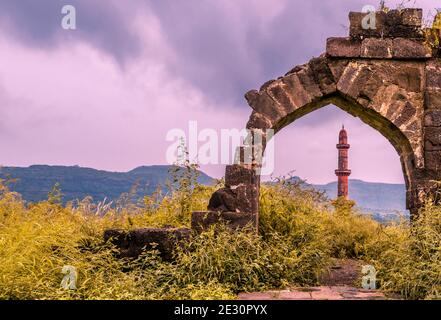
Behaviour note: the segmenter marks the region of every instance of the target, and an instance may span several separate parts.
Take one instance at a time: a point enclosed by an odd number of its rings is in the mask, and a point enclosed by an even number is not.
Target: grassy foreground
[[[216,187],[192,186],[192,178],[185,174],[171,185],[169,194],[145,197],[142,205],[127,204],[116,208],[93,205],[89,199],[64,206],[60,205],[60,194],[55,190],[49,196],[47,201],[34,204],[25,204],[18,194],[9,191],[4,183],[0,184],[0,299],[234,299],[238,292],[283,288],[288,285],[316,285],[320,271],[329,264],[332,258],[351,258],[360,259],[375,266],[378,272],[376,281],[383,291],[396,293],[407,299],[441,299],[441,207],[428,203],[411,230],[405,221],[399,224],[384,226],[342,204],[337,205],[337,210],[317,191],[305,189],[301,183],[293,183],[283,180],[271,185],[262,186],[259,236],[249,233],[207,232],[187,243],[178,253],[174,263],[162,262],[155,251],[147,252],[135,261],[115,259],[115,248],[103,243],[102,236],[105,229],[112,228],[132,229],[141,227],[176,226],[188,226],[191,212],[205,209],[211,194]],[[63,277],[61,271],[64,265],[73,265],[78,271],[77,290],[66,290],[59,288]]]

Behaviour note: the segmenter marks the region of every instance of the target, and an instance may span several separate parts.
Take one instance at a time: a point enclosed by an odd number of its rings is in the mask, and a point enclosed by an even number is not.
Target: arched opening
[[[265,151],[268,145],[266,140],[271,139],[272,133],[276,134],[285,127],[306,115],[327,105],[334,105],[364,122],[388,140],[399,155],[406,189],[406,208],[410,210],[411,216],[415,217],[427,198],[428,194],[432,195],[435,189],[430,179],[439,177],[436,171],[430,169],[438,164],[438,160],[433,160],[439,142],[434,130],[426,126],[432,120],[425,117],[423,85],[424,77],[424,65],[418,62],[389,61],[337,59],[324,55],[312,59],[306,64],[297,66],[283,76],[265,83],[257,90],[251,90],[244,96],[253,110],[246,126],[252,138],[239,148],[240,161],[234,165],[227,166],[225,178],[226,186],[213,195],[215,205],[207,207],[210,211],[227,212],[235,212],[239,214],[249,214],[253,221],[257,222],[259,214],[259,205],[260,175],[262,166],[261,151]],[[253,154],[249,163],[249,153]],[[233,205],[224,206],[228,202]]]
[[[351,101],[341,95],[337,94],[315,103],[308,104],[287,115],[274,125],[275,135],[288,125],[295,124],[295,121],[317,110],[329,105],[334,105],[344,111],[357,118],[377,131],[387,139],[395,149],[399,156],[402,168],[406,190],[412,188],[411,182],[413,174],[415,170],[415,162],[413,149],[408,139],[398,127],[389,120],[371,108],[367,108],[355,101]]]
[[[363,213],[374,214],[375,218],[382,221],[386,220],[397,219],[404,213],[407,217],[406,206],[406,192],[405,181],[399,155],[391,143],[377,130],[361,121],[359,117],[354,117],[346,111],[334,105],[327,105],[296,119],[291,125],[287,125],[275,135],[274,162],[274,171],[272,176],[261,176],[262,182],[266,182],[272,179],[283,176],[288,178],[306,180],[305,187],[313,187],[318,190],[325,192],[329,199],[335,199],[337,195],[337,177],[335,173],[338,162],[338,152],[336,148],[339,132],[343,123],[348,133],[350,146],[349,155],[349,169],[353,171],[349,177],[349,199],[355,201],[357,208]]]

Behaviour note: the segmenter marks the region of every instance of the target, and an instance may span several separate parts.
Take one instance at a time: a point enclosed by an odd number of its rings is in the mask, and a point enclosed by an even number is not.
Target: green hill
[[[0,178],[5,179],[9,177],[18,180],[10,185],[10,189],[20,193],[26,201],[37,202],[47,199],[48,193],[56,183],[60,184],[64,202],[78,199],[82,199],[88,196],[92,196],[95,201],[102,201],[105,197],[109,200],[115,200],[119,198],[121,194],[128,192],[135,185],[137,185],[137,191],[136,196],[140,197],[151,194],[156,190],[159,185],[164,187],[167,180],[171,180],[170,170],[173,166],[162,165],[152,166],[144,166],[136,168],[128,172],[111,172],[76,166],[57,166],[35,165],[28,167],[0,167]],[[209,184],[213,182],[213,179],[204,173],[200,171],[199,182],[203,184]]]

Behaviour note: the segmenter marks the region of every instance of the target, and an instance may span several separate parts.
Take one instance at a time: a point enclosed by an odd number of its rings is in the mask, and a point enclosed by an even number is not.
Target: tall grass
[[[11,192],[0,182],[0,299],[233,299],[238,292],[283,288],[290,285],[307,286],[319,284],[319,274],[330,262],[332,258],[356,258],[375,265],[381,289],[410,299],[441,298],[441,207],[428,203],[411,229],[408,223],[384,226],[354,211],[351,206],[337,205],[337,210],[321,193],[305,187],[302,183],[283,180],[273,184],[262,186],[259,235],[249,232],[231,233],[227,230],[210,230],[191,240],[176,252],[175,263],[163,262],[156,251],[145,252],[136,260],[116,259],[116,249],[102,241],[103,231],[109,228],[131,229],[140,227],[189,226],[191,211],[205,210],[210,196],[217,186],[205,187],[194,182],[190,170],[171,184],[169,193],[157,193],[144,198],[142,206],[113,207],[93,205],[88,199],[62,207],[56,188],[43,203],[25,204],[19,194]],[[59,287],[63,277],[61,271],[64,265],[74,266],[78,272],[77,290],[67,290]]]

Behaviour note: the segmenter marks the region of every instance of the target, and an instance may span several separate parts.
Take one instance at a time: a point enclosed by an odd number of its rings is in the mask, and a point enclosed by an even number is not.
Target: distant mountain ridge
[[[406,192],[404,184],[396,184],[369,182],[353,179],[349,181],[349,199],[356,201],[356,206],[361,212],[371,214],[373,218],[381,222],[396,221],[402,217],[409,218],[409,213],[405,206],[406,202]],[[332,182],[327,184],[312,184],[311,186],[318,190],[325,192],[329,199],[335,199],[337,196],[337,182]]]
[[[406,193],[404,184],[395,184],[370,182],[354,179],[350,179],[349,182],[349,198],[356,202],[358,207],[363,208],[390,210],[406,211],[405,205],[406,201],[405,197]],[[333,199],[337,197],[337,182],[333,182],[321,185],[317,184],[311,185],[320,191],[325,191],[329,198]]]
[[[116,200],[124,193],[129,192],[133,186],[137,185],[136,198],[152,194],[160,184],[164,189],[167,180],[171,180],[170,169],[177,167],[166,165],[142,166],[127,172],[112,172],[76,166],[60,166],[35,165],[28,167],[0,167],[0,179],[14,178],[18,181],[10,185],[11,190],[18,192],[22,195],[24,200],[34,202],[45,200],[49,192],[56,183],[60,184],[64,202],[92,196],[95,201],[102,201],[105,197],[109,200]],[[358,207],[363,211],[373,213],[380,216],[395,215],[397,211],[405,213],[405,186],[401,184],[375,183],[358,180],[349,180],[349,197],[356,202]],[[307,184],[317,189],[325,192],[330,199],[336,198],[337,182],[332,182],[327,184]],[[201,171],[199,171],[199,184],[212,184],[215,180]],[[301,179],[296,176],[291,179]]]
[[[83,199],[87,196],[92,196],[95,201],[102,201],[105,197],[109,200],[115,200],[119,198],[121,194],[128,192],[135,184],[138,186],[136,196],[140,197],[151,194],[157,189],[158,185],[165,186],[167,180],[171,180],[170,170],[174,166],[166,165],[142,166],[127,172],[112,172],[76,166],[60,166],[35,165],[28,167],[0,167],[0,178],[5,179],[10,178],[18,180],[10,186],[11,190],[18,192],[22,195],[24,200],[32,202],[37,202],[47,199],[48,192],[52,189],[55,184],[59,182],[63,197],[63,202],[79,199]],[[209,184],[213,183],[214,179],[200,171],[198,182],[202,184]]]
[[[401,216],[409,217],[409,213],[406,207],[406,192],[404,184],[398,184],[375,182],[368,182],[357,179],[349,179],[349,199],[355,201],[356,207],[362,212],[372,214],[376,220],[383,221],[395,220]],[[289,179],[294,182],[303,181],[307,187],[308,186],[320,191],[324,192],[329,199],[337,199],[337,188],[338,182],[334,181],[326,184],[315,184],[309,183],[297,176],[294,176]]]

